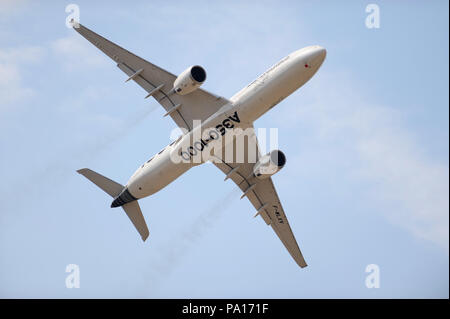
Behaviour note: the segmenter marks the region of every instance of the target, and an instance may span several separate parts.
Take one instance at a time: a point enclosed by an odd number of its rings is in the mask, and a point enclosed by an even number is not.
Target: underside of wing
[[[231,161],[225,160],[223,156],[215,156],[213,163],[226,174],[226,179],[232,179],[243,192],[242,198],[246,196],[255,208],[256,212],[255,218],[258,215],[262,217],[266,224],[271,226],[286,248],[298,265],[303,268],[307,266],[288,221],[271,178],[261,180],[256,178],[253,173],[255,162],[249,162],[248,160],[251,156],[246,155],[243,162],[236,162],[235,158]],[[260,155],[257,146],[256,136],[254,135],[245,139],[244,146],[245,153],[248,153],[248,149],[256,151],[258,159]],[[240,143],[234,142],[226,147],[233,147],[233,154],[235,154],[243,148],[235,146]],[[256,146],[251,144],[256,142]]]
[[[75,30],[99,49],[116,62],[118,67],[129,76],[128,80],[132,80],[138,84],[148,92],[147,97],[152,96],[166,111],[165,115],[170,115],[178,126],[189,131],[193,128],[193,120],[204,120],[221,108],[221,107],[230,102],[226,99],[212,94],[200,88],[186,95],[179,95],[173,92],[173,86],[176,76],[169,72],[141,58],[108,40],[80,24],[79,27],[74,27]]]

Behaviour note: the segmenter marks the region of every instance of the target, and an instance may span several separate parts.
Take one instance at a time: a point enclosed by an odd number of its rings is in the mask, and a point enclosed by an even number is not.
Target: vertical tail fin
[[[115,198],[121,194],[124,189],[124,186],[110,179],[87,168],[84,168],[76,171],[84,176],[112,197]],[[129,218],[141,236],[142,240],[144,241],[148,238],[149,234],[148,228],[137,200],[134,200],[123,205],[122,207]]]
[[[141,210],[137,200],[136,201],[130,202],[123,205],[122,207],[133,224],[141,236],[142,240],[144,241],[148,238],[149,234],[149,231],[144,218]]]

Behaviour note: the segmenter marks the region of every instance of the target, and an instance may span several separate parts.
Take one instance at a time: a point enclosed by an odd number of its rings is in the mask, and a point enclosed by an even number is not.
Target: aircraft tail
[[[142,240],[144,241],[148,238],[149,234],[148,228],[137,200],[132,196],[124,186],[110,179],[87,168],[84,168],[76,171],[84,176],[112,197],[114,198],[113,204],[120,203],[120,204],[131,221],[141,236]]]
[[[138,202],[137,200],[130,202],[123,205],[122,207],[133,224],[141,236],[142,240],[144,241],[148,238],[149,234],[149,231],[144,218]]]

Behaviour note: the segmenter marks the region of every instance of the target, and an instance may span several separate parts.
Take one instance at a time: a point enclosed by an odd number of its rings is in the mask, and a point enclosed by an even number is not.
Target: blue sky
[[[209,76],[204,88],[229,98],[281,58],[302,47],[317,44],[327,47],[327,59],[313,79],[256,122],[256,127],[278,128],[279,146],[287,156],[287,166],[273,178],[285,210],[309,267],[300,270],[271,230],[260,218],[253,219],[254,210],[249,202],[239,199],[240,193],[231,181],[223,182],[223,174],[210,164],[195,168],[158,193],[140,202],[150,230],[150,238],[143,244],[122,210],[109,208],[111,199],[74,171],[87,166],[123,184],[137,167],[166,145],[175,126],[155,101],[144,99],[145,92],[132,82],[124,83],[126,77],[115,64],[74,31],[65,27],[65,7],[71,2],[57,1],[38,2],[2,0],[0,6],[0,188],[3,198],[0,204],[0,297],[227,298],[448,298],[449,279],[448,230],[449,193],[448,1],[376,1],[380,8],[380,29],[365,28],[367,1],[313,1],[197,2],[136,1],[131,4],[102,1],[78,1],[81,23],[138,55],[176,74],[195,63],[204,66]],[[376,263],[380,269],[380,289],[367,289],[365,267]],[[67,264],[80,266],[80,289],[66,289]]]

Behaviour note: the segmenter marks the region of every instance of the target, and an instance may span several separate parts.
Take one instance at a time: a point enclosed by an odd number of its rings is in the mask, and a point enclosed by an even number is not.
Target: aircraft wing
[[[243,192],[242,198],[247,197],[255,208],[258,216],[259,214],[267,224],[271,226],[286,248],[298,265],[303,268],[307,266],[288,221],[271,178],[260,180],[253,176],[253,172],[254,162],[249,162],[247,155],[243,163],[237,163],[234,155],[233,162],[227,161],[215,155],[213,163],[226,174],[226,179],[232,179]],[[258,143],[253,129],[253,135],[245,140],[244,148],[246,154],[248,154],[248,149],[255,150],[256,160],[260,155],[258,149]],[[234,148],[233,154],[236,154],[236,140],[232,143]]]
[[[224,98],[214,95],[200,88],[184,96],[171,93],[176,76],[169,72],[137,56],[79,24],[79,27],[74,27],[74,29],[108,56],[117,63],[118,67],[129,76],[128,80],[133,80],[148,92],[147,98],[151,96],[167,111],[165,115],[170,115],[177,125],[190,131],[193,127],[193,120],[204,120],[230,101]]]

